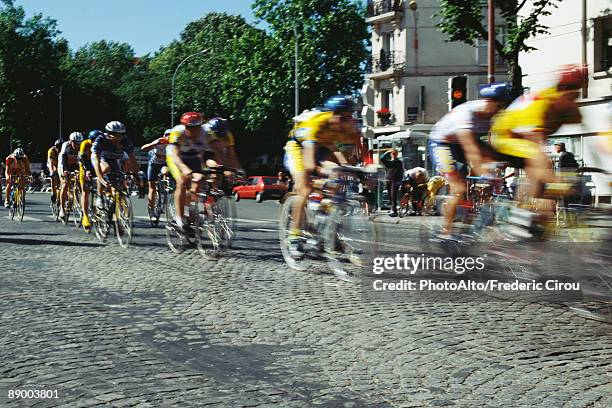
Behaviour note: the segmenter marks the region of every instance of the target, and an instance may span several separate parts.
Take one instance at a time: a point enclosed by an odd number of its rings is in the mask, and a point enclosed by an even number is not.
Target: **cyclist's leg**
[[[157,183],[159,179],[159,174],[161,170],[162,166],[161,164],[155,164],[149,161],[147,171],[147,181],[149,189],[148,190],[148,207],[151,208],[155,207],[156,203],[154,201],[157,188]]]
[[[70,175],[66,176],[64,172],[66,169],[59,167],[58,169],[60,176],[60,194],[59,198],[60,208],[60,217],[64,217],[64,207],[67,200],[69,185],[69,181]]]
[[[294,184],[293,191],[298,198],[293,202],[293,206],[291,210],[292,218],[289,227],[289,236],[291,240],[296,241],[301,234],[302,224],[304,217],[305,204],[311,191],[310,175],[310,171],[307,172],[304,163],[304,158],[301,146],[297,142],[291,141],[286,144],[285,148],[284,167],[289,170]],[[297,248],[297,242],[291,243],[296,246],[295,253],[299,252]]]
[[[190,179],[186,180],[181,171],[178,167],[172,160],[169,155],[167,158],[168,169],[175,181],[176,185],[174,192],[175,216],[175,221],[181,228],[183,224],[184,211],[184,207],[186,200],[186,189],[191,183]]]
[[[8,205],[11,195],[13,180],[14,176],[12,174],[8,174],[7,177],[6,182],[5,201],[5,207],[8,207]]]
[[[435,169],[447,179],[450,187],[450,194],[451,198],[446,201],[443,228],[442,234],[452,234],[452,226],[456,213],[456,209],[459,202],[460,198],[464,196],[466,191],[465,175],[467,174],[467,168],[461,147],[458,145],[445,144],[432,142],[429,146]]]
[[[85,229],[91,226],[91,223],[89,218],[89,214],[88,210],[89,206],[90,193],[91,191],[89,183],[87,179],[86,170],[82,165],[79,165],[79,181],[81,188],[81,205],[83,213],[82,224]]]

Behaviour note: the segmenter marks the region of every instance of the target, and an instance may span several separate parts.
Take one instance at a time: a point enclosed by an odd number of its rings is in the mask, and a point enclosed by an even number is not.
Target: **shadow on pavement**
[[[19,245],[51,245],[58,246],[81,247],[99,247],[105,245],[94,243],[77,242],[65,241],[60,241],[38,240],[34,239],[14,238],[0,238],[0,243],[5,243]]]

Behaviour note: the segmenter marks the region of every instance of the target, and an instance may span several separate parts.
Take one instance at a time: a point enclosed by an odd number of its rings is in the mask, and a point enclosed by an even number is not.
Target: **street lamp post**
[[[174,127],[175,104],[174,99],[175,101],[175,79],[179,69],[186,61],[195,56],[205,53],[209,51],[209,49],[204,49],[188,56],[181,61],[176,68],[172,78],[171,101],[171,128]]]
[[[295,68],[294,66],[295,86],[295,116],[299,116],[299,76],[298,78],[299,73],[298,60],[299,55],[298,34],[296,26],[294,22],[293,26],[294,38],[295,45],[294,56],[294,62]]]
[[[488,0],[488,50],[487,63],[488,67],[487,74],[487,79],[488,83],[493,83],[495,80],[495,0]]]

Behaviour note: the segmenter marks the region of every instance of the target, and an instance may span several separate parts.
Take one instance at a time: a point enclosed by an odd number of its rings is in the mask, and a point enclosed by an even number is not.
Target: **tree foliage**
[[[519,63],[519,52],[531,52],[534,48],[525,43],[528,39],[539,34],[547,34],[549,29],[540,22],[542,17],[550,15],[552,10],[558,7],[561,0],[535,0],[530,3],[531,9],[528,14],[523,13],[528,0],[496,0],[495,5],[505,23],[507,34],[503,43],[496,39],[495,45],[496,51],[508,64],[514,93],[518,94],[522,93],[522,73]],[[483,2],[479,0],[440,0],[440,12],[441,22],[437,25],[441,31],[448,35],[450,41],[458,41],[473,45],[479,39],[487,41],[488,35],[485,15],[483,11]]]

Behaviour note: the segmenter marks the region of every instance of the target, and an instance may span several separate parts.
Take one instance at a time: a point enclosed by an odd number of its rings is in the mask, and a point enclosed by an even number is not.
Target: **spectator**
[[[386,169],[386,179],[387,181],[386,186],[390,197],[391,207],[389,214],[392,218],[398,215],[397,208],[398,192],[403,176],[403,163],[397,158],[398,154],[397,149],[392,148],[380,157],[380,159]]]
[[[579,166],[575,159],[574,155],[570,152],[566,150],[565,144],[562,142],[555,143],[556,152],[559,154],[558,161],[558,170],[562,172],[567,171],[573,171],[572,169],[578,168]]]
[[[427,170],[421,167],[416,167],[406,171],[405,178],[405,182],[408,186],[410,195],[411,210],[409,215],[422,215],[422,211],[425,200],[427,196],[427,183],[429,178],[428,175]]]

